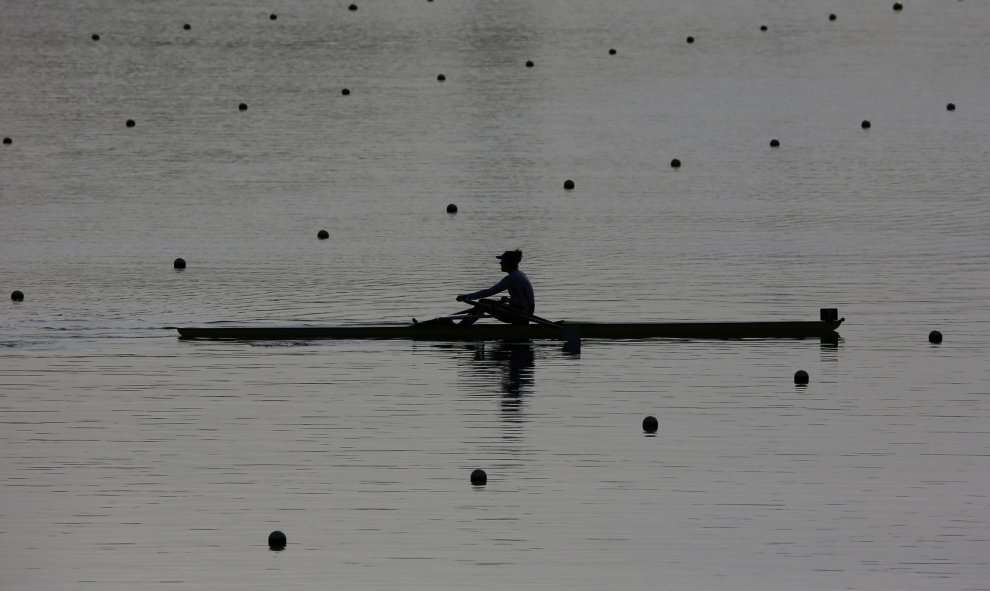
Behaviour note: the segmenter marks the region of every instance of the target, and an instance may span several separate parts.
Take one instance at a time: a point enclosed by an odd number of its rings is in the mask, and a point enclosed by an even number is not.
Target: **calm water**
[[[0,555],[0,589],[291,589],[990,589],[990,310],[990,171],[989,4],[972,0],[909,2],[899,14],[886,3],[749,0],[476,2],[378,1],[348,2],[0,2],[0,64],[0,173]],[[811,342],[585,342],[581,356],[564,355],[557,343],[471,345],[385,342],[243,344],[179,342],[167,326],[219,321],[328,323],[426,318],[459,309],[452,295],[486,286],[500,276],[493,254],[518,246],[537,289],[539,314],[556,319],[815,319],[820,306],[838,307],[847,320],[838,347]],[[289,536],[285,552],[269,552],[266,535],[277,528]],[[478,466],[489,472],[488,486],[472,488],[467,475]],[[646,414],[661,419],[656,437],[639,429]],[[792,384],[798,368],[812,375],[806,389]],[[946,334],[941,346],[926,342],[933,328]]]

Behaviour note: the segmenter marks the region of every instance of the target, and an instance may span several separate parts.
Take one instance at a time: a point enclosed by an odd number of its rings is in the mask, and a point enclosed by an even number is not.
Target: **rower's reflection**
[[[493,377],[498,379],[503,411],[518,411],[523,404],[525,395],[532,390],[534,383],[535,351],[532,343],[524,342],[511,343],[498,342],[494,343],[479,343],[473,346],[473,373],[490,384]]]

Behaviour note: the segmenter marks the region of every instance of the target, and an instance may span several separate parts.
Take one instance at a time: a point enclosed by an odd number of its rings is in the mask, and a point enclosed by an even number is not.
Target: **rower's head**
[[[501,261],[501,266],[503,271],[509,271],[517,269],[522,258],[522,251],[518,249],[510,251],[506,251],[496,257]]]

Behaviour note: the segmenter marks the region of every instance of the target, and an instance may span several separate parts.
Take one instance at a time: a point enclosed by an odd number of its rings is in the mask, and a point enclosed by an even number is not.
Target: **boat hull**
[[[336,339],[341,340],[392,339],[443,341],[486,341],[563,340],[565,331],[561,328],[539,325],[477,324],[466,326],[456,324],[423,322],[418,324],[352,325],[241,326],[223,325],[177,328],[180,338],[191,340],[238,340],[251,341],[274,340],[279,341]],[[650,338],[705,339],[829,338],[836,336],[836,330],[844,319],[831,321],[792,321],[632,323],[606,323],[584,322],[567,323],[563,326],[576,326],[581,339],[646,339]]]

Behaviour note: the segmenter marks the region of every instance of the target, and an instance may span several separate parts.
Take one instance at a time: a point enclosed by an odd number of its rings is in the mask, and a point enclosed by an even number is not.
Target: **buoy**
[[[761,25],[760,30],[764,32],[768,29],[766,25]]]
[[[275,21],[273,20],[277,20],[278,16],[274,13],[270,15],[270,20]]]
[[[342,95],[347,96],[349,95],[351,91],[347,88],[343,88],[341,92],[342,92]]]
[[[946,105],[946,109],[949,111],[953,111],[957,108],[956,107],[953,102],[952,104],[951,102]]]
[[[270,533],[268,539],[268,544],[271,550],[281,551],[286,547],[287,541],[286,535],[282,532],[277,530]]]
[[[241,102],[238,107],[240,111],[246,111],[248,108],[248,104]]]
[[[176,258],[173,263],[173,267],[176,269],[185,269],[186,267],[186,262],[183,258],[179,257],[181,258]]]
[[[358,8],[356,4],[350,4],[348,8],[350,12],[351,11],[356,11]]]
[[[871,122],[868,120],[863,120],[861,124],[862,129],[870,129],[871,127]]]
[[[183,29],[185,30],[189,30],[191,29],[191,25],[187,23],[183,25]]]
[[[12,139],[9,137],[4,137],[2,141],[4,145],[11,145],[12,143]]]
[[[832,13],[830,13],[828,19],[829,17],[829,21],[835,21],[837,17],[836,14]]]
[[[903,9],[903,5],[899,2],[895,2],[892,7],[894,11],[900,11]]]
[[[575,185],[574,181],[572,180],[568,179],[564,182],[563,186],[565,190],[570,190],[574,189]]]
[[[133,128],[136,124],[134,120],[132,119],[128,119],[125,124],[127,128]]]
[[[98,34],[93,34],[90,38],[94,41],[99,41],[100,39],[100,35]]]
[[[794,376],[794,380],[795,384],[801,385],[805,385],[809,383],[809,374],[804,370],[798,370]]]
[[[446,212],[450,214],[453,214],[457,213],[458,209],[457,205],[452,203],[449,203],[446,208]]]
[[[653,416],[648,416],[643,419],[642,426],[644,432],[651,434],[657,432],[659,424],[657,419]]]
[[[928,338],[930,343],[937,344],[941,343],[943,339],[943,336],[941,332],[937,330],[932,330],[929,334]],[[19,293],[18,291],[14,293]]]
[[[613,48],[611,49],[609,49],[609,54],[612,55],[616,55],[617,53],[617,51]]]
[[[679,159],[675,158],[673,159],[672,159],[670,163],[671,167],[676,169],[677,168],[681,167],[681,162]]]
[[[533,68],[535,64],[534,63],[532,60],[528,60],[525,64],[527,68]]]
[[[11,300],[17,302],[23,301],[24,297],[24,293],[19,290],[14,290],[11,294]]]
[[[688,44],[693,44],[695,40],[693,36],[688,36],[686,40]]]
[[[437,80],[441,82],[442,82],[446,80],[446,78],[444,74],[440,74],[437,76]]]
[[[779,147],[780,146],[780,142],[776,139],[772,139],[770,142],[770,147],[775,148]]]
[[[470,478],[472,484],[478,486],[484,486],[487,482],[487,475],[485,471],[479,468],[472,471]]]
[[[329,232],[324,229],[320,229],[322,230],[319,230],[317,235],[318,239],[323,240],[328,239],[329,237]]]

